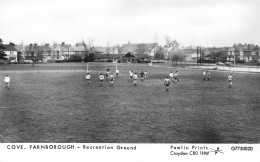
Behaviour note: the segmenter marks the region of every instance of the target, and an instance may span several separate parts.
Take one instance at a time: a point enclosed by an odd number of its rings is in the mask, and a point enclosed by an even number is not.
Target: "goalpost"
[[[116,60],[116,71],[117,69],[117,58]]]
[[[87,61],[86,72],[87,74],[89,71],[89,63]]]

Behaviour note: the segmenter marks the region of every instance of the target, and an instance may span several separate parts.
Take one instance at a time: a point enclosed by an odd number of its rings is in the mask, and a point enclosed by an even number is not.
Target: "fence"
[[[15,71],[28,72],[39,72],[48,71],[52,72],[67,71],[77,71],[81,72],[87,71],[87,66],[86,64],[78,65],[66,65],[62,66],[60,65],[44,64],[46,65],[35,64],[33,67],[32,64],[3,64],[1,65],[0,66],[0,72],[3,71],[10,71],[17,72]]]
[[[114,70],[115,70],[115,65],[110,63],[111,64],[105,63],[98,63],[90,64],[89,68],[87,67],[87,63],[53,63],[55,64],[49,63],[51,64],[35,64],[35,66],[32,66],[32,64],[0,64],[0,72],[10,71],[13,72],[66,72],[85,72],[88,70],[86,69],[93,71],[102,71],[106,70],[107,67],[109,67]],[[253,72],[260,73],[260,67],[258,66],[242,66],[238,65],[234,67],[232,66],[220,66],[213,64],[206,64],[186,63],[181,63],[181,62],[177,64],[166,63],[154,64],[149,64],[145,65],[141,64],[135,64],[130,66],[152,66],[156,65],[161,66],[165,66],[169,67],[169,66],[186,68],[197,69],[218,70],[228,71],[247,72]],[[120,66],[126,66],[130,64],[128,64],[120,64]]]
[[[12,72],[57,72],[87,72],[88,70],[93,71],[99,72],[100,71],[104,71],[108,68],[111,68],[111,71],[115,71],[115,64],[111,63],[89,63],[89,65],[86,63],[48,63],[46,64],[35,64],[34,66],[31,64],[0,64],[0,72],[7,72],[5,71]]]
[[[214,70],[228,71],[243,72],[247,72],[260,73],[260,68],[259,66],[255,66],[239,65],[233,66],[219,65],[207,63],[200,64],[188,62],[179,62],[178,64],[172,63],[164,64],[159,64],[157,65],[164,66],[179,67],[186,68],[197,69]]]

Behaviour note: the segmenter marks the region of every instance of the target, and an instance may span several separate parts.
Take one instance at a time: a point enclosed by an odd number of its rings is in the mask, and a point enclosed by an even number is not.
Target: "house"
[[[67,54],[68,56],[70,52],[67,51],[69,51],[68,46],[71,46],[69,45],[68,45],[63,42],[61,43],[63,44],[60,44],[54,43],[52,47],[51,45],[51,48],[52,50],[50,59],[53,60],[64,60],[68,57]]]
[[[124,54],[123,55],[121,59],[121,62],[124,62],[122,63],[126,62],[131,63],[129,62],[135,63],[139,63],[143,62],[146,63],[151,62],[151,60],[152,56],[150,56],[147,54],[138,54],[130,53],[131,52]]]
[[[51,47],[47,44],[43,45],[32,44],[25,46],[23,46],[15,47],[18,48],[21,50],[21,54],[19,54],[19,57],[20,61],[28,60],[41,61],[46,61],[51,59],[52,51]]]
[[[41,54],[36,47],[37,47],[37,44],[31,44],[29,45],[24,47],[25,56],[24,57],[25,60],[37,60],[37,59],[41,60],[42,58]]]
[[[72,46],[72,50],[73,49],[75,54],[78,55],[84,55],[85,54],[87,50],[85,46]]]
[[[244,51],[244,61],[249,63],[252,62],[257,62],[257,56],[255,51]]]
[[[243,49],[239,47],[235,47],[235,51],[236,59],[237,62],[242,61],[244,61],[244,54]]]
[[[52,49],[51,59],[54,60],[66,60],[72,55],[76,55],[74,54],[81,55],[83,58],[85,54],[87,49],[86,46],[79,43],[78,43],[74,46],[69,45],[71,44],[65,44],[63,41],[62,44],[56,44],[56,43],[51,47]]]
[[[63,54],[63,59],[67,60],[71,57],[69,56],[75,55],[75,50],[69,45],[63,45],[65,46],[61,46],[61,50]]]
[[[195,61],[196,62],[200,56],[199,52],[197,55],[197,49],[191,48],[187,49],[182,49],[184,52],[185,58],[187,62],[194,62]]]
[[[14,44],[10,42],[9,44],[3,44],[4,49],[2,50],[5,52],[7,60],[10,61],[15,60],[13,61],[18,61],[18,57],[17,53],[18,53],[17,49],[15,48],[15,44]]]
[[[62,46],[61,44],[55,44],[57,43],[53,44],[53,46],[51,46],[52,51],[51,56],[51,60],[62,60],[63,56],[63,53],[61,45]]]
[[[207,49],[210,55],[211,54],[215,54],[221,51],[227,51],[231,48],[227,47],[215,47],[211,48],[207,48]]]
[[[255,54],[255,59],[259,64],[260,62],[260,50],[257,44],[256,47],[254,49],[256,56]]]
[[[228,51],[219,51],[216,55],[215,53],[215,57],[218,59],[216,59],[217,61],[226,62],[230,60],[232,60],[230,59],[234,57],[231,55],[230,56]]]
[[[118,59],[118,62],[121,62],[122,56],[124,55],[120,54],[96,54],[94,57],[94,61],[101,62],[116,62]]]
[[[232,62],[234,62],[236,57],[236,51],[235,53],[236,49],[233,47],[232,47],[227,50],[228,58],[227,56],[227,61]]]
[[[136,52],[134,50],[126,47],[122,47],[121,49],[121,53],[124,54],[130,53],[133,54]]]
[[[167,47],[163,47],[164,52],[165,50],[165,55],[164,56],[166,60],[169,60],[170,59],[169,52],[175,47],[171,46],[165,46]]]
[[[71,49],[73,52],[73,54],[79,55],[83,58],[82,59],[84,58],[86,53],[88,52],[86,51],[90,51],[90,46],[89,48],[86,44],[85,46],[85,43],[77,43],[76,45],[71,47]]]
[[[130,43],[126,44],[123,44],[122,47],[122,54],[128,54],[126,53],[137,54],[145,54],[150,56],[153,57],[155,53],[157,48],[159,47],[158,43],[139,43],[135,44]]]
[[[229,59],[235,58],[231,55],[234,54],[234,49],[229,50],[231,49],[228,47],[212,47],[214,48],[209,48],[205,49],[208,51],[205,53],[208,53],[208,55],[205,54],[205,57],[211,57],[209,58],[213,61],[227,61]]]
[[[238,62],[258,62],[259,60],[259,49],[257,45],[251,44],[244,44],[244,45],[239,43],[238,45],[234,45],[235,49],[235,54],[237,63]]]
[[[15,49],[17,50],[17,61],[24,61],[25,59],[25,47],[22,45],[24,44],[20,45],[15,45]]]
[[[196,62],[200,60],[209,62],[213,61],[212,56],[207,48],[182,48],[184,49],[180,49],[184,52],[185,56],[185,60],[188,62]]]
[[[52,49],[51,48],[49,45],[50,44],[47,44],[39,46],[37,45],[36,47],[37,51],[37,55],[36,60],[40,60],[46,62],[48,61],[46,60],[51,60]]]
[[[85,46],[73,46],[71,47],[74,52],[75,55],[80,55],[82,59],[83,59],[85,55],[87,52],[87,51]]]
[[[106,47],[95,47],[91,49],[94,51],[92,52],[99,54],[107,54],[106,49]]]

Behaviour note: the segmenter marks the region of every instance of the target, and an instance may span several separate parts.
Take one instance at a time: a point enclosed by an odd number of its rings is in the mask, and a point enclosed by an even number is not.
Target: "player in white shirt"
[[[144,73],[144,77],[147,78],[148,78],[148,72],[146,70]]]
[[[174,74],[174,85],[175,83],[176,85],[179,80],[178,76],[178,72],[177,70]]]
[[[101,72],[99,76],[100,82],[99,86],[102,86],[103,84],[104,76]]]
[[[128,82],[131,81],[129,82],[133,82],[133,75],[134,75],[133,71],[129,71],[129,78]]]
[[[91,77],[89,72],[87,72],[86,77],[87,82],[88,86],[90,83],[90,79]]]
[[[4,79],[5,85],[6,83],[6,88],[8,88],[9,90],[10,78],[7,74]]]
[[[229,87],[230,89],[232,86],[232,84],[233,78],[231,73],[228,77]]]
[[[117,68],[116,70],[116,75],[117,79],[119,75],[119,70]]]
[[[137,84],[137,79],[138,77],[136,72],[133,76],[134,82],[134,86],[138,85]]]
[[[174,78],[173,80],[174,75],[172,71],[171,71],[169,75],[170,80],[173,82]]]
[[[170,91],[169,90],[170,82],[169,76],[168,75],[164,82],[164,84],[166,87],[166,92]]]
[[[205,70],[203,73],[203,80],[206,80],[206,77],[207,75]]]
[[[111,87],[113,87],[114,76],[112,72],[109,76],[110,84]]]

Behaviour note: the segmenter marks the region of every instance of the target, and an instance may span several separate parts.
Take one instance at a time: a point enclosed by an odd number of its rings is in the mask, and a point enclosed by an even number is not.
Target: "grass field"
[[[84,68],[80,71],[73,70],[65,71],[46,65],[46,69],[52,70],[52,72],[27,72],[28,65],[20,66],[14,71],[9,72],[11,79],[11,89],[5,89],[3,79],[7,72],[0,72],[0,107],[0,142],[59,142],[124,143],[260,143],[260,74],[249,74],[233,73],[234,80],[233,87],[229,89],[227,83],[228,72],[211,71],[211,81],[202,81],[202,70],[194,70],[179,68],[153,67],[143,64],[119,64],[120,76],[115,80],[114,87],[110,87],[106,80],[103,87],[99,87],[98,72],[104,72],[108,66],[114,72],[115,64],[96,64],[89,67],[92,79],[90,85],[86,83]],[[151,75],[142,83],[139,79],[136,88],[128,80],[128,71],[133,70],[139,73],[142,69],[147,70]],[[179,70],[180,82],[176,85],[171,84],[169,92],[165,92],[164,79],[170,71]],[[73,69],[78,66],[73,64]],[[67,69],[70,66],[63,66]]]

